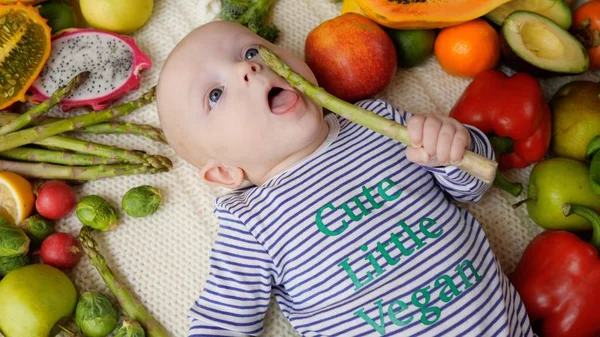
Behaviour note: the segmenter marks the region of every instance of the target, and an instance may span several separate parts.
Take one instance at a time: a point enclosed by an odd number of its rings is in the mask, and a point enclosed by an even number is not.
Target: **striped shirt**
[[[525,309],[517,293],[503,273],[482,229],[474,217],[450,201],[477,202],[490,186],[452,166],[431,168],[411,163],[404,154],[407,146],[330,113],[325,117],[330,129],[327,139],[314,153],[261,185],[238,189],[217,199],[215,213],[219,221],[219,232],[210,257],[211,270],[201,295],[190,310],[190,336],[244,336],[261,334],[263,321],[272,295],[295,329],[305,336],[533,336]],[[405,125],[411,114],[399,111],[382,100],[365,100],[356,104]],[[492,159],[494,154],[485,134],[467,125],[472,141],[472,151]]]

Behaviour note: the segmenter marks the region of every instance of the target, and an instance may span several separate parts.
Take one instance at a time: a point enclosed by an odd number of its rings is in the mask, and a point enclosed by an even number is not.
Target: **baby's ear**
[[[235,167],[231,167],[220,164],[213,161],[210,161],[204,165],[201,170],[201,176],[204,181],[211,184],[228,188],[235,189],[239,187],[243,182],[245,177],[245,173],[241,168]]]

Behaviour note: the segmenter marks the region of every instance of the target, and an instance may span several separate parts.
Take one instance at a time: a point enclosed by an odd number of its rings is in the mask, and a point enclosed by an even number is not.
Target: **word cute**
[[[377,185],[377,192],[384,202],[377,202],[371,193],[375,187],[366,188],[368,187],[362,185],[362,192],[344,203],[340,206],[351,220],[356,222],[360,220],[365,216],[371,214],[371,210],[365,207],[365,204],[359,199],[362,194],[374,210],[382,207],[385,202],[398,199],[402,193],[402,190],[399,190],[389,196],[388,191],[394,187],[395,183],[390,178],[383,178]],[[320,208],[316,214],[315,223],[320,231],[327,236],[336,236],[343,233],[347,229],[349,224],[347,220],[342,220],[342,225],[339,229],[333,230],[329,229],[323,220],[323,214],[326,210],[335,211],[341,208],[335,206],[331,201]],[[349,206],[352,201],[360,210],[360,214],[355,214]]]

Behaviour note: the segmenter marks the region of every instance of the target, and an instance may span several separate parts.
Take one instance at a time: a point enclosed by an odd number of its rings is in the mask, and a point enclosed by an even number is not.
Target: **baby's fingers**
[[[425,121],[425,117],[421,115],[413,115],[407,122],[408,136],[412,146],[418,148],[423,145],[423,129]]]
[[[439,135],[443,124],[442,121],[434,116],[429,116],[426,120],[423,127],[423,147],[427,152],[431,156],[437,156],[437,148]]]
[[[456,128],[454,124],[450,123],[446,123],[442,125],[440,130],[437,142],[437,147],[435,156],[439,162],[445,165],[450,161],[451,153],[451,149],[456,132]]]
[[[420,147],[408,147],[406,150],[406,158],[412,162],[423,165],[429,162],[431,157],[430,156],[424,148]]]
[[[458,164],[462,159],[466,149],[470,147],[470,137],[468,132],[465,127],[464,130],[459,130],[454,136],[450,153],[450,160],[452,164]]]

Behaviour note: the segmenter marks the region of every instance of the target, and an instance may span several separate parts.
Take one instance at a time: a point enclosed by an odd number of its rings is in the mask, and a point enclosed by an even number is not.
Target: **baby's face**
[[[323,110],[311,100],[298,92],[266,66],[259,55],[256,46],[262,44],[272,49],[297,72],[315,84],[316,80],[309,68],[300,58],[285,50],[269,43],[241,25],[220,21],[205,25],[191,33],[173,52],[161,75],[158,100],[162,126],[169,142],[182,157],[199,167],[209,158],[224,164],[245,169],[262,165],[272,165],[307,146],[315,139],[323,123]]]

